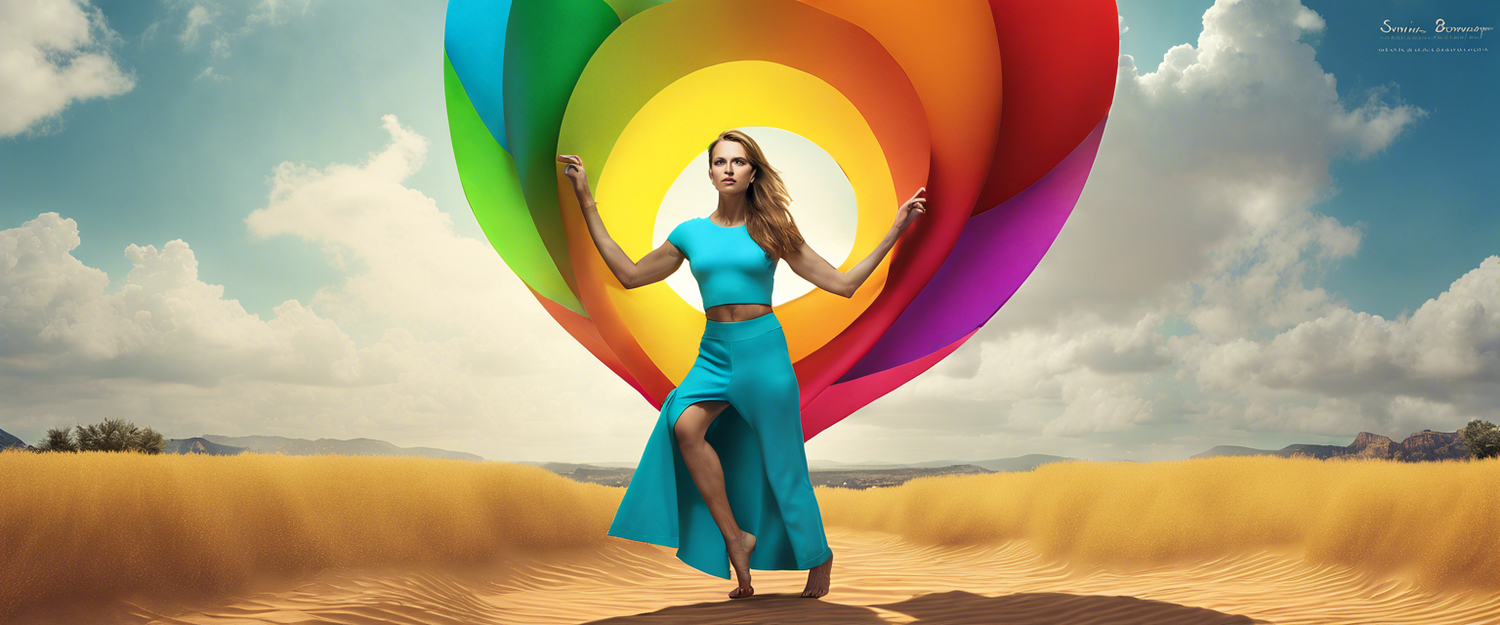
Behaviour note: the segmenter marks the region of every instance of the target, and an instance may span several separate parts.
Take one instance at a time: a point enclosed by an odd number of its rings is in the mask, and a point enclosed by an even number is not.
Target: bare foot
[[[833,558],[831,553],[829,558],[824,562],[810,569],[808,579],[804,590],[800,596],[807,598],[816,598],[824,596],[829,592],[832,563]]]
[[[750,584],[751,576],[748,564],[751,552],[755,549],[756,539],[752,534],[741,531],[739,542],[726,543],[727,550],[739,584],[728,596],[734,599],[749,597],[755,592]]]

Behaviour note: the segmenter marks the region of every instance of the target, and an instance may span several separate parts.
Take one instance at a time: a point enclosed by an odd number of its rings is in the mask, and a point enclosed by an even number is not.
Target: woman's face
[[[712,154],[709,173],[711,181],[720,193],[742,193],[746,191],[755,174],[742,145],[736,141],[722,140],[715,146]]]

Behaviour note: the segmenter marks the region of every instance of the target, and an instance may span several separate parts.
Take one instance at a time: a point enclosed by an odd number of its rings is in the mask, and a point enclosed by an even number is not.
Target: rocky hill
[[[168,439],[165,444],[164,453],[179,454],[230,455],[235,455],[245,452],[247,448],[218,444],[201,437],[195,437],[184,439]]]
[[[1321,459],[1383,459],[1407,462],[1420,462],[1470,458],[1470,454],[1458,432],[1441,432],[1430,430],[1423,430],[1409,436],[1401,442],[1395,442],[1388,437],[1367,432],[1360,432],[1348,446],[1305,444],[1291,444],[1279,450],[1263,450],[1238,446],[1221,445],[1191,457],[1196,458],[1247,455],[1268,455],[1284,457],[1307,457]]]
[[[12,447],[20,447],[28,449],[35,449],[30,445],[18,438],[0,429],[0,449]]]

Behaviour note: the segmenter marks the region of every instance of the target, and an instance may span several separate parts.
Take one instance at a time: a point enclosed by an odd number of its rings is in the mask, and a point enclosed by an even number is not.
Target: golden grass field
[[[231,622],[420,622],[550,623],[579,622],[781,622],[995,622],[1002,614],[1008,622],[1275,623],[1500,623],[1500,460],[1412,463],[1237,457],[1146,463],[1060,462],[1022,473],[922,478],[894,488],[867,490],[815,489],[836,554],[832,593],[818,601],[798,599],[804,572],[755,571],[757,598],[731,602],[724,596],[734,584],[700,574],[674,559],[670,550],[605,535],[624,489],[572,482],[539,468],[505,463],[389,457],[242,455],[37,454],[11,450],[0,454],[0,622]],[[1057,620],[1082,614],[1113,614],[1115,620]]]

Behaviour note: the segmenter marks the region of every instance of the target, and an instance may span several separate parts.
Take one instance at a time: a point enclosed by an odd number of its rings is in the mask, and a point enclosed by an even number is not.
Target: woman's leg
[[[706,442],[705,435],[712,422],[729,404],[725,401],[703,401],[687,406],[677,420],[673,430],[682,457],[710,513],[723,534],[730,561],[735,571],[739,586],[730,596],[735,599],[753,594],[749,565],[749,557],[754,548],[755,537],[741,530],[734,517],[725,490],[723,473],[719,458],[712,446]]]
[[[783,329],[778,328],[733,344],[731,358],[735,365],[734,376],[729,385],[729,395],[736,409],[753,430],[762,452],[765,475],[777,500],[776,507],[787,529],[798,568],[807,567],[809,575],[802,597],[821,597],[829,592],[833,552],[828,544],[815,494],[810,480],[802,427],[798,381],[789,354]]]

